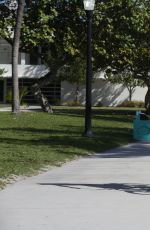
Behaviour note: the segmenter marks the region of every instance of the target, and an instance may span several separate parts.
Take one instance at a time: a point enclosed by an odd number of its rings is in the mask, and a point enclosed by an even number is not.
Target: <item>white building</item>
[[[108,83],[108,82],[101,78],[99,78],[93,83],[92,90],[92,104],[96,106],[96,105],[111,106],[116,106],[120,104],[124,101],[129,99],[129,94],[127,89],[121,85],[116,85]],[[67,82],[62,82],[61,85],[61,103],[64,104],[69,101],[73,101],[75,97],[75,85],[70,84]],[[140,101],[144,101],[145,95],[147,91],[147,89],[146,88],[136,87],[136,88],[133,94],[132,100]],[[80,87],[79,98],[81,104],[85,104],[85,88],[86,87],[82,86]]]
[[[24,86],[30,86],[36,82],[38,77],[39,78],[40,78],[45,75],[48,71],[48,70],[45,66],[41,64],[41,60],[38,58],[34,56],[27,54],[23,53],[19,53],[18,69],[19,83],[20,88]],[[6,103],[7,101],[7,96],[10,90],[11,90],[12,82],[12,77],[11,79],[12,73],[11,59],[12,47],[5,40],[1,39],[0,40],[0,69],[4,69],[5,73],[4,74],[0,80],[0,102]],[[49,85],[42,88],[42,92],[46,95],[51,102],[55,100],[60,101],[60,94],[61,92],[60,87],[60,83],[57,83],[53,82],[53,83]],[[25,96],[24,101],[28,103],[36,103],[36,102],[32,94],[32,92],[30,92]]]
[[[105,81],[102,76],[99,76],[93,84],[92,91],[92,101],[93,105],[101,104],[105,106],[115,106],[126,100],[128,100],[129,96],[127,89],[120,85],[113,85]],[[42,66],[40,59],[30,55],[24,53],[20,53],[19,56],[18,70],[19,78],[19,83],[20,87],[29,86],[35,82],[39,78],[40,78],[46,74],[48,70],[43,64]],[[11,87],[12,82],[11,77],[11,53],[12,49],[10,45],[4,40],[0,38],[0,69],[5,69],[6,73],[4,75],[0,80],[0,102],[7,103],[7,95]],[[68,83],[69,82],[65,82],[57,83],[53,82],[53,83],[49,85],[42,88],[42,92],[49,98],[50,103],[56,102],[62,104],[66,104],[69,102],[73,102],[75,97],[75,92],[76,86]],[[136,87],[136,88],[133,94],[133,100],[143,101],[146,93],[147,88]],[[85,102],[85,86],[81,86],[79,94],[79,100],[83,105]],[[36,102],[31,92],[30,91],[24,100],[28,103],[36,103]]]

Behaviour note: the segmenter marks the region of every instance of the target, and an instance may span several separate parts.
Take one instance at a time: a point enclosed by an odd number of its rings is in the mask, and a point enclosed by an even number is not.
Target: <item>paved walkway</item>
[[[31,111],[31,112],[38,111],[42,111],[40,106],[32,105],[34,106],[26,106],[28,107],[24,106],[21,106],[20,109],[22,112],[26,112]],[[5,105],[1,105],[0,110],[0,112],[8,112],[12,110],[11,106],[8,106],[4,104]]]
[[[47,172],[21,181],[9,186],[4,190],[0,191],[0,230],[146,230],[150,229],[150,220],[149,216],[150,210],[150,143],[137,143],[92,156],[79,159],[66,164],[61,167],[57,167]]]

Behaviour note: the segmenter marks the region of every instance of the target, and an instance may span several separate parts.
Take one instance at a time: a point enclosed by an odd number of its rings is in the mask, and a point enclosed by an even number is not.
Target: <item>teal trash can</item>
[[[150,141],[150,120],[141,120],[140,117],[140,113],[137,113],[136,118],[135,120],[134,118],[133,125],[133,138],[136,140],[143,141],[148,142],[146,141]]]

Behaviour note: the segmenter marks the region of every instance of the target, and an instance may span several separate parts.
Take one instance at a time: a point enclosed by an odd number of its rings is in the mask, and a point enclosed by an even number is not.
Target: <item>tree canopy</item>
[[[104,68],[107,66],[111,66],[120,69],[124,68],[129,65],[133,65],[135,61],[135,52],[138,57],[140,51],[136,50],[139,43],[142,50],[143,39],[145,41],[145,34],[149,28],[149,1],[143,0],[120,0],[122,1],[115,0],[99,1],[95,5],[93,24],[93,60],[95,69]],[[51,53],[55,57],[66,57],[68,54],[70,57],[79,56],[82,54],[86,55],[86,17],[82,1],[78,0],[71,1],[63,0],[54,0],[50,1],[44,0],[31,2],[30,7],[27,8],[24,14],[24,20],[22,28],[20,48],[26,52],[35,52],[34,48],[40,46]],[[12,36],[14,23],[14,11],[10,12],[7,8],[6,10],[1,10],[0,19],[0,36],[10,41]],[[144,53],[148,50],[143,51]]]
[[[102,70],[109,67],[119,72],[123,71],[126,69],[133,72],[133,77],[141,79],[148,85],[150,85],[149,75],[150,57],[150,2],[147,0],[109,0],[105,1],[96,1],[93,19],[93,65],[95,71],[99,69]],[[39,0],[37,1],[26,1],[26,4],[21,32],[20,50],[30,53],[36,53],[36,55],[40,55],[46,62],[48,56],[51,57],[50,67],[53,74],[50,75],[56,75],[57,69],[65,64],[70,64],[79,57],[86,57],[86,15],[83,8],[83,4],[81,0],[74,0],[70,1],[66,0],[53,0],[49,1],[45,0]],[[12,36],[14,28],[15,18],[15,11],[4,7],[0,9],[0,36],[2,37],[12,44]],[[37,48],[39,45],[42,49],[42,53],[38,53]]]

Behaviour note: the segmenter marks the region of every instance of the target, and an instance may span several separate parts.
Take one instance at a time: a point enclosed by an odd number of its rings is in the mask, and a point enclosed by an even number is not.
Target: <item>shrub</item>
[[[20,104],[23,105],[21,104],[25,104],[23,100],[24,98],[28,93],[28,89],[25,85],[24,87],[20,88],[19,93]],[[6,97],[6,101],[10,103],[12,102],[12,89],[8,89],[7,92]]]
[[[103,107],[104,106],[102,102],[100,101],[98,102],[97,102],[96,106],[99,107]]]
[[[144,108],[144,102],[142,101],[126,101],[122,102],[122,103],[117,106],[119,107],[131,107],[140,108]]]
[[[56,98],[54,98],[50,100],[50,104],[57,106],[61,105],[60,104],[60,99]]]
[[[29,87],[25,86],[21,88],[19,92],[20,102],[21,105],[25,104],[23,100],[24,98],[28,93],[28,88]]]
[[[8,91],[7,89],[6,100],[9,104],[10,103],[12,102],[12,90],[10,88]]]
[[[66,103],[68,106],[82,106],[81,102],[79,101],[70,101]]]

